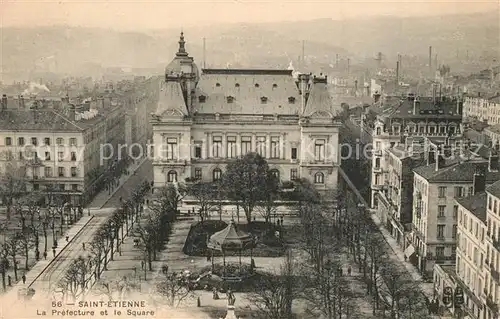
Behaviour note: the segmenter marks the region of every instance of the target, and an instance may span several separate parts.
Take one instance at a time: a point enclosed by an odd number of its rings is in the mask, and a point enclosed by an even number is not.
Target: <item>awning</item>
[[[406,248],[404,253],[406,257],[410,257],[414,252],[415,254],[415,249],[413,245],[410,244],[407,248]]]

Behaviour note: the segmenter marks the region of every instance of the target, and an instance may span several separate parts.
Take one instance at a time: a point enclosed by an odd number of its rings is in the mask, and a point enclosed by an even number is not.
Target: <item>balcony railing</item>
[[[487,307],[493,311],[493,312],[498,313],[498,306],[493,300],[491,295],[488,295],[486,298],[486,303]]]

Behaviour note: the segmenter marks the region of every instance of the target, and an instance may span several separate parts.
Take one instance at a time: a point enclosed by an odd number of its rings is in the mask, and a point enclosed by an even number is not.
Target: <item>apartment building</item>
[[[38,191],[65,198],[67,202],[78,205],[88,202],[99,189],[100,181],[106,168],[114,163],[118,158],[118,145],[123,144],[124,134],[124,114],[119,106],[104,108],[94,108],[86,109],[79,105],[70,104],[68,97],[62,98],[62,103],[54,108],[46,108],[36,100],[24,101],[23,97],[17,97],[17,105],[10,103],[7,96],[3,94],[0,115],[0,169],[3,174],[13,169],[19,170],[27,181],[27,191]]]
[[[463,110],[463,118],[473,118],[478,120],[487,122],[490,125],[495,125],[500,124],[500,94],[497,93],[489,97],[479,95],[477,96],[471,96],[465,97],[464,101]]]
[[[423,143],[425,137],[449,137],[458,138],[462,136],[463,129],[461,124],[462,116],[462,105],[459,99],[447,97],[437,97],[436,94],[432,97],[419,97],[411,93],[404,99],[399,98],[387,98],[385,104],[384,108],[377,116],[372,134],[373,140],[372,172],[371,177],[371,204],[373,208],[377,207],[377,196],[374,195],[383,190],[385,186],[385,182],[388,178],[387,160],[384,151],[385,150],[399,144],[408,145],[407,138],[411,138],[416,142]]]
[[[429,275],[432,271],[435,264],[455,264],[455,257],[457,230],[458,205],[455,203],[455,199],[473,195],[475,172],[484,172],[486,185],[493,183],[500,179],[500,174],[498,170],[498,155],[492,152],[487,160],[480,158],[471,158],[459,156],[451,156],[451,152],[447,146],[443,146],[435,151],[428,151],[428,161],[435,160],[427,165],[414,169],[413,218],[411,239],[414,252],[409,258],[423,274]]]

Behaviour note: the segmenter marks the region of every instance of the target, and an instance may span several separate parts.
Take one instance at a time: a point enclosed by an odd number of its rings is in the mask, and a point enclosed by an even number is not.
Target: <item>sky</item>
[[[404,1],[390,0],[366,0],[362,1],[352,0],[316,0],[298,1],[288,0],[248,1],[190,0],[182,1],[158,0],[154,1],[148,0],[65,0],[59,1],[37,0],[26,1],[22,0],[0,0],[0,22],[2,26],[45,26],[55,24],[63,24],[73,26],[102,27],[128,31],[199,26],[204,26],[216,23],[239,23],[243,22],[254,23],[302,20],[329,18],[339,20],[384,15],[415,16],[498,11],[500,20],[499,0],[408,0]]]

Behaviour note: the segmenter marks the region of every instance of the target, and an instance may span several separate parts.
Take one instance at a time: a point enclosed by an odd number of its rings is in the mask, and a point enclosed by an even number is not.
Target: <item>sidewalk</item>
[[[18,293],[21,288],[29,289],[36,280],[67,247],[70,246],[73,240],[85,227],[93,218],[93,216],[83,216],[79,221],[66,231],[64,235],[58,240],[58,248],[56,248],[56,254],[54,258],[52,250],[48,252],[49,254],[46,260],[42,258],[26,274],[27,281],[24,285],[22,281],[13,284],[12,288],[5,294],[0,297],[0,303],[2,307],[0,311],[4,312],[3,306],[8,305],[13,306],[12,303],[18,301]],[[69,241],[64,240],[67,235],[69,237]],[[2,318],[1,312],[0,317]]]
[[[105,189],[103,190],[95,196],[91,203],[87,205],[86,209],[101,209],[126,182],[132,175],[148,158],[142,158],[144,159],[136,160],[134,164],[133,164],[128,167],[129,175],[121,175],[119,179],[119,185],[113,189],[111,193]]]

